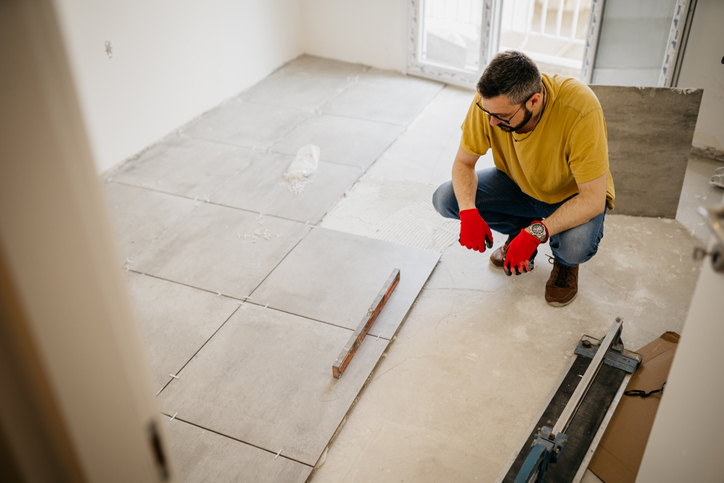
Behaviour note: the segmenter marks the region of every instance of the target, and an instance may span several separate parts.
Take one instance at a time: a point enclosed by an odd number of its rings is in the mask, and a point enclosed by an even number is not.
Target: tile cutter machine
[[[583,476],[590,460],[631,377],[641,362],[641,355],[624,349],[621,339],[623,319],[617,318],[602,341],[584,335],[555,387],[544,404],[525,439],[521,442],[496,481],[500,483],[559,482],[579,482]]]

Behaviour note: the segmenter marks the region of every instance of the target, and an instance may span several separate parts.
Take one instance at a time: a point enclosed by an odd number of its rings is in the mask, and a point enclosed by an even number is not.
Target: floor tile
[[[264,150],[284,137],[295,127],[311,115],[311,113],[284,107],[278,107],[232,100],[209,112],[200,119],[184,128],[182,133],[193,138]]]
[[[404,246],[321,228],[316,228],[306,236],[253,294],[254,301],[277,309],[352,329],[357,327],[394,268],[400,269],[400,282],[372,327],[369,334],[389,338],[394,335],[439,259],[439,253]]]
[[[283,177],[285,171],[294,160],[295,156],[272,153],[262,153],[248,167],[229,180],[224,186],[211,200],[216,203],[289,219],[316,224],[356,180],[363,171],[359,168],[321,161],[318,167],[308,178],[308,183],[303,186],[303,191],[297,194],[291,190],[292,186]]]
[[[249,148],[242,148],[179,136],[173,136],[153,146],[134,160],[125,164],[113,174],[113,180],[126,184],[151,188],[155,190],[203,200],[211,196],[225,182],[232,176],[248,165],[254,155]]]
[[[239,306],[237,301],[196,289],[152,277],[129,272],[128,281],[132,300],[150,361],[156,391],[160,390],[171,378],[170,374],[176,374],[193,356]]]
[[[113,182],[108,182],[103,185],[111,216],[116,228],[116,238],[124,265],[127,258],[134,262],[135,257],[142,251],[154,240],[177,222],[194,208],[194,204],[192,200],[139,188],[127,186]]]
[[[292,108],[307,111],[314,111],[343,91],[353,80],[340,77],[328,77],[315,73],[297,72],[287,70],[271,75],[237,97],[241,100],[262,104]]]
[[[400,136],[369,170],[368,175],[394,180],[411,181],[427,184],[438,185],[450,179],[452,165],[460,144],[461,126],[474,95],[473,91],[447,86],[425,108]]]
[[[305,73],[334,78],[346,78],[357,76],[369,70],[370,68],[359,64],[355,64],[307,55],[303,55],[286,64],[277,71],[280,73]]]
[[[165,421],[164,424],[177,474],[176,481],[189,483],[204,482],[238,482],[252,483],[305,482],[313,468],[282,457],[275,458],[275,454],[254,447],[187,423],[176,418],[172,421]]]
[[[279,142],[271,147],[271,151],[295,155],[300,147],[309,144],[320,146],[320,159],[346,165],[365,168],[369,167],[390,145],[403,130],[403,127],[389,124],[341,116],[315,115],[299,125]]]
[[[367,176],[354,185],[346,195],[330,210],[321,223],[322,227],[400,244],[411,247],[442,252],[445,248],[459,239],[459,221],[447,219],[438,214],[432,204],[432,196],[436,188],[435,186],[408,181],[399,181]]]
[[[261,217],[256,214],[206,203],[202,203],[181,222],[168,231],[146,250],[130,267],[135,270],[225,295],[239,298],[249,295],[310,229],[303,224],[270,217]]]
[[[250,304],[245,310],[239,310],[181,372],[179,380],[174,380],[159,396],[161,407],[169,414],[175,414],[182,419],[276,453],[313,466],[317,461],[352,404],[387,345],[387,340],[365,340],[340,379],[333,379],[331,368],[337,356],[351,335],[351,331]]]
[[[491,265],[489,259],[491,253],[504,245],[507,236],[493,232],[494,246],[483,253],[470,250],[460,245],[457,239],[447,248],[443,251],[440,262],[426,284],[426,290],[451,290],[470,291],[493,292],[506,289],[514,278],[496,276],[504,272],[502,270]],[[544,255],[547,245],[539,249],[539,254],[534,261],[537,268],[542,265],[541,272],[546,267],[547,263]],[[536,273],[535,269],[530,275]]]
[[[394,73],[372,69],[360,75],[358,81],[348,87],[341,93],[321,108],[323,113],[336,115],[353,116],[358,118],[390,123],[405,126],[413,120],[442,88],[443,84]]]

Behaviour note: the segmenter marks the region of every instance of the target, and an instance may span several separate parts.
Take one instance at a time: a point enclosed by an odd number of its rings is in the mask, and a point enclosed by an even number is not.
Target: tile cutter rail
[[[527,483],[532,482],[567,483],[580,481],[631,377],[641,362],[641,355],[624,349],[621,339],[623,320],[617,317],[602,341],[584,335],[559,380],[531,426],[526,437],[520,444],[497,479],[495,483]]]

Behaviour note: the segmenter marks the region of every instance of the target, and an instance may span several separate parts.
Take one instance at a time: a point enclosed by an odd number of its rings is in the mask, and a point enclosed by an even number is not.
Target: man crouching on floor
[[[452,179],[439,187],[433,196],[433,205],[442,216],[461,220],[460,243],[469,249],[483,252],[493,244],[491,229],[507,235],[507,242],[490,256],[491,263],[511,274],[520,275],[533,269],[538,246],[549,241],[554,258],[552,271],[545,288],[545,299],[552,306],[565,306],[573,301],[578,291],[578,267],[595,255],[602,237],[606,209],[613,209],[614,188],[609,169],[606,125],[598,99],[585,84],[575,79],[541,74],[533,61],[521,52],[509,51],[498,54],[486,68],[477,85],[477,91],[463,124],[461,143],[452,168]],[[491,148],[496,167],[475,171],[475,164]]]

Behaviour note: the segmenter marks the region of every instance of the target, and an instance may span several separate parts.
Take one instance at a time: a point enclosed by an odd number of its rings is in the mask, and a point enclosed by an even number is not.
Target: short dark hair
[[[477,85],[477,89],[484,99],[490,99],[502,95],[507,96],[511,104],[520,104],[524,102],[531,96],[541,90],[542,79],[539,69],[532,59],[519,51],[506,51],[497,54],[486,67]]]

